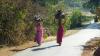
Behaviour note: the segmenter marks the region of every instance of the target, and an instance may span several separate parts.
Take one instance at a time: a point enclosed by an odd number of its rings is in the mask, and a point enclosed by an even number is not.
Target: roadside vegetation
[[[35,33],[34,28],[34,21],[33,19],[34,15],[39,14],[40,14],[41,18],[42,16],[43,21],[43,25],[46,30],[47,28],[51,36],[55,36],[56,34],[57,28],[57,24],[58,23],[54,22],[54,15],[57,9],[62,9],[66,14],[66,18],[65,16],[66,22],[64,26],[65,30],[72,29],[76,27],[81,27],[83,22],[91,20],[91,17],[90,20],[87,16],[83,15],[82,14],[81,10],[79,9],[74,9],[71,11],[70,10],[71,14],[67,13],[68,12],[67,8],[68,8],[74,4],[67,5],[69,4],[67,4],[64,2],[68,0],[0,0],[0,45],[13,46],[19,45],[31,40],[34,40]],[[82,0],[72,0],[68,2],[72,3],[73,1],[77,3],[80,2]],[[45,34],[44,38],[46,39],[48,36],[46,32],[43,34]],[[81,4],[82,5],[81,3],[77,4],[77,5],[78,7],[79,8],[83,8],[80,6],[78,6],[79,5]]]

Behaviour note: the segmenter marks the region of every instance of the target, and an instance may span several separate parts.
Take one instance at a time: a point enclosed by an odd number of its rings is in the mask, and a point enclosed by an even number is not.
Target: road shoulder
[[[98,47],[99,44],[100,46],[100,37],[96,37],[87,42],[85,46],[83,46],[84,48],[83,52],[81,56],[93,56],[94,53]]]

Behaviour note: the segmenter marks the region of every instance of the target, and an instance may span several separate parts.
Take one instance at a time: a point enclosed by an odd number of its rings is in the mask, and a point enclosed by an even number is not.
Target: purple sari
[[[35,40],[38,44],[42,44],[41,43],[43,40],[43,28],[41,24],[39,22],[36,26],[36,31]]]

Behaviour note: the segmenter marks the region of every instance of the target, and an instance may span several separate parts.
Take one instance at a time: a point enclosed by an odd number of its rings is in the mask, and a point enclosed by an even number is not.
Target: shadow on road
[[[26,50],[24,49],[12,49],[14,50],[9,50],[15,52]]]
[[[33,49],[32,51],[37,51],[47,49],[47,48],[58,47],[60,45],[53,45],[51,46],[40,48]]]
[[[11,51],[16,52],[26,50],[28,48],[20,49],[16,48],[9,51]],[[37,47],[39,46],[31,46],[33,47],[28,47],[30,48]]]
[[[100,23],[94,23],[90,24],[90,25],[85,28],[87,29],[100,29]]]

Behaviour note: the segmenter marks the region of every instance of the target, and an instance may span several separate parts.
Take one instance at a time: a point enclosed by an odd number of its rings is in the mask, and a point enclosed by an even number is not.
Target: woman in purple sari
[[[64,24],[62,21],[65,16],[64,15],[61,10],[58,10],[56,14],[55,15],[55,19],[59,20],[58,21],[58,25],[57,36],[57,42],[59,45],[60,46],[61,46],[62,40],[64,33],[64,28],[63,24]]]
[[[43,41],[43,28],[42,23],[40,18],[36,16],[35,19],[35,33],[36,31],[35,38],[35,42],[39,43],[38,44],[39,47]]]

